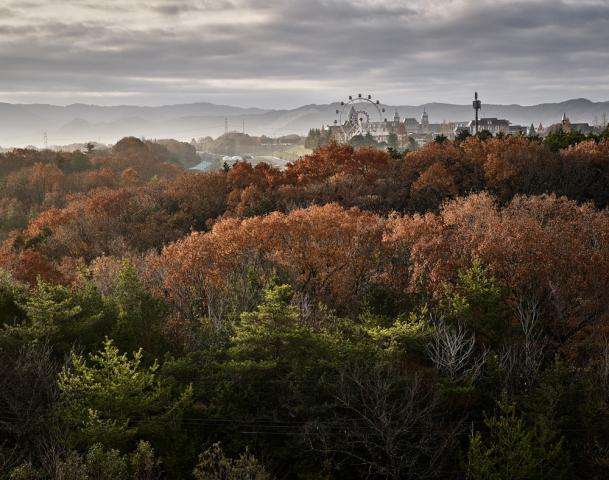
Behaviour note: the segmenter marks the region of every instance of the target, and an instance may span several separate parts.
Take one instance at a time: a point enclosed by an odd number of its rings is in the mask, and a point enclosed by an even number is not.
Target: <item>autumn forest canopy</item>
[[[406,154],[329,143],[282,169],[240,162],[219,172],[191,173],[192,152],[178,142],[155,143],[126,137],[108,151],[73,152],[15,150],[0,155],[0,480],[160,479],[231,480],[292,479],[460,479],[487,480],[603,479],[609,476],[609,134],[587,138],[558,133],[544,140],[522,137],[441,139]]]

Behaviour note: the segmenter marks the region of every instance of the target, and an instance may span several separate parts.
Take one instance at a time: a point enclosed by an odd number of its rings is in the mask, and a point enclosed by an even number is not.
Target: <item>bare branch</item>
[[[488,352],[484,350],[481,354],[477,352],[476,347],[475,336],[468,333],[460,324],[455,327],[439,320],[431,336],[431,340],[426,349],[428,356],[436,368],[453,383],[472,383],[478,378],[485,363]]]

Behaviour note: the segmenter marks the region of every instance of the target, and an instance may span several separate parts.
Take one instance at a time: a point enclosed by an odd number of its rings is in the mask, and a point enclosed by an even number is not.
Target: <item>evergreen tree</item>
[[[121,349],[129,351],[141,348],[149,354],[160,353],[163,349],[162,327],[166,312],[166,308],[163,302],[153,297],[142,283],[134,266],[129,260],[125,259],[116,277],[113,288],[112,297],[113,304],[116,310],[116,322],[114,326],[112,336],[116,343]]]
[[[13,316],[14,321],[5,324],[2,336],[6,339],[12,338],[12,342],[26,342],[46,339],[51,341],[55,355],[66,355],[74,344],[91,347],[97,347],[110,325],[110,314],[103,301],[102,295],[92,282],[87,280],[70,288],[45,282],[39,278],[35,286],[28,293],[17,284],[3,292],[0,285],[0,295],[4,293],[7,313]],[[14,298],[14,304],[10,304],[10,298]]]
[[[212,446],[200,454],[198,463],[193,472],[195,480],[271,480],[271,476],[254,456],[247,449],[236,458],[231,458],[226,456],[219,443],[214,443]]]
[[[398,137],[396,133],[394,132],[390,132],[388,136],[387,143],[390,149],[397,150],[398,146]]]
[[[135,351],[130,360],[126,354],[120,354],[118,348],[107,338],[101,351],[84,356],[72,352],[70,364],[62,369],[58,379],[61,402],[58,412],[63,420],[73,429],[72,444],[76,446],[89,446],[99,442],[105,446],[125,448],[139,435],[165,436],[171,431],[170,424],[180,417],[181,412],[189,403],[191,392],[189,387],[177,396],[173,394],[169,385],[156,376],[158,366],[156,362],[146,368],[142,363],[142,350]]]
[[[467,478],[473,480],[546,480],[571,478],[568,469],[568,462],[562,439],[556,439],[552,432],[528,428],[523,419],[517,415],[515,405],[499,401],[498,406],[500,410],[499,416],[486,417],[484,422],[489,432],[486,437],[479,432],[474,433],[471,438],[467,458]]]

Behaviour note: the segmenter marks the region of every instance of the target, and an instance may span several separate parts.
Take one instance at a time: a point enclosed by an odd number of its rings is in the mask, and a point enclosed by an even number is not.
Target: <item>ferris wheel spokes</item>
[[[342,141],[347,142],[357,135],[363,135],[369,132],[373,128],[375,129],[383,123],[383,114],[386,108],[382,108],[379,100],[373,100],[371,95],[364,96],[360,93],[356,96],[350,95],[346,101],[340,101],[341,108],[336,110],[337,119],[334,122],[341,130]]]

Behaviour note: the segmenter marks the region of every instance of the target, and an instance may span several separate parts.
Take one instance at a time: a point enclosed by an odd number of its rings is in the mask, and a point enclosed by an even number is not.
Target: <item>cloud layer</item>
[[[408,0],[130,0],[64,0],[52,3],[45,0],[0,0],[0,101],[12,102],[161,104],[200,101],[278,108],[340,100],[350,93],[369,92],[386,102],[416,104],[430,101],[469,102],[473,90],[479,90],[486,101],[494,103],[535,103],[576,97],[609,100],[609,0]]]

